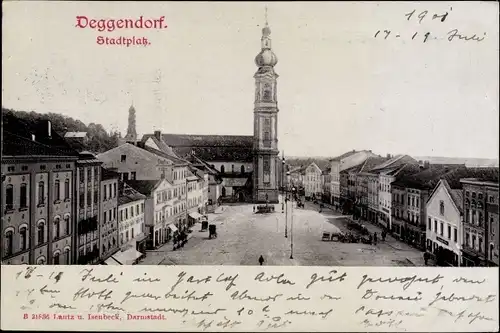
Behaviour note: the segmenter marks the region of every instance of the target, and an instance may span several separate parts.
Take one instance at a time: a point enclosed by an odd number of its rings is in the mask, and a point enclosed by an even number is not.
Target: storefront
[[[144,256],[144,254],[136,250],[135,246],[132,245],[125,248],[114,254],[110,257],[104,262],[107,265],[133,265],[137,264],[140,259]]]
[[[200,222],[202,217],[204,216],[197,212],[192,212],[190,213],[189,214],[189,220],[188,218],[189,227],[192,227],[195,223]]]

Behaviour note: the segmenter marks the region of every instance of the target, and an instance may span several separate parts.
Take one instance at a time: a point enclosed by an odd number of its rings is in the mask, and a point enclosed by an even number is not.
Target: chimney
[[[425,161],[424,162],[424,168],[427,168],[425,169],[429,168],[430,164],[431,163],[427,160]]]
[[[389,154],[387,154],[387,158],[390,159],[391,157],[391,155]]]
[[[161,140],[161,131],[154,131],[154,135],[156,139],[157,137],[157,140]]]
[[[49,119],[47,122],[48,138],[51,138],[51,130],[52,130],[51,126],[51,122]]]

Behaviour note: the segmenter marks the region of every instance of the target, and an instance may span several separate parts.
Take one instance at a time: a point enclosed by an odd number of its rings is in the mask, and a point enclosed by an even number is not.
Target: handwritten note
[[[154,266],[2,266],[2,305],[1,320],[3,329],[27,329],[31,328],[61,330],[117,330],[132,331],[145,329],[153,331],[338,331],[479,331],[483,332],[498,330],[498,270],[494,268],[457,269],[427,268],[286,267]]]

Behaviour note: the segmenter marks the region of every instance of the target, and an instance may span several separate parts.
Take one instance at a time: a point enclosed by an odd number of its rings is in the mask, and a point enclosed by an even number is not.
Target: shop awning
[[[135,248],[130,248],[124,251],[121,251],[115,254],[110,258],[106,260],[106,264],[109,259],[112,259],[118,263],[114,264],[115,265],[132,265],[138,258],[142,256],[142,253],[138,252]]]
[[[169,228],[174,232],[178,231],[178,228],[173,224],[169,224],[168,227]]]
[[[104,263],[107,265],[121,265],[121,263],[117,261],[112,257],[109,257]]]
[[[198,219],[202,217],[203,216],[199,213],[197,212],[193,212],[189,214],[190,217],[194,219]]]

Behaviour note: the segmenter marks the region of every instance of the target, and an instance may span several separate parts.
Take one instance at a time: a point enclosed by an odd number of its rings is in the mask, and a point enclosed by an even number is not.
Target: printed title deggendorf
[[[97,19],[89,18],[86,16],[76,16],[76,27],[83,28],[88,28],[95,29],[100,32],[105,31],[111,32],[117,29],[163,29],[167,28],[167,24],[165,22],[165,15],[158,18],[148,19],[144,19],[143,15],[136,19],[112,19],[108,18],[104,19]]]

